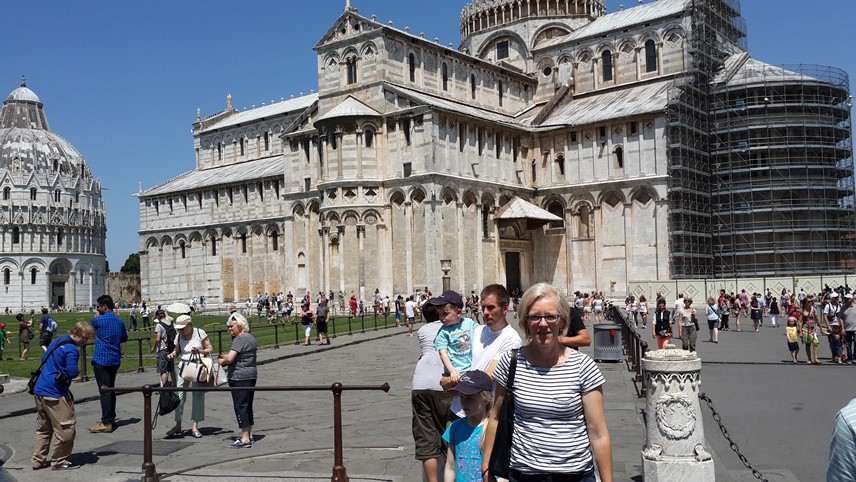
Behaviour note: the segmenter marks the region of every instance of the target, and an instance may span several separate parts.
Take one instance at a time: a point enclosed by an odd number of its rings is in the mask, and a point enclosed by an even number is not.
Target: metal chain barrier
[[[751,470],[754,477],[764,482],[770,482],[758,470],[753,467],[749,461],[741,452],[737,444],[733,441],[724,425],[722,424],[720,414],[714,409],[712,400],[704,393],[699,394],[699,398],[706,403],[712,414],[713,419],[717,423],[719,428],[730,447],[736,454],[745,467]]]

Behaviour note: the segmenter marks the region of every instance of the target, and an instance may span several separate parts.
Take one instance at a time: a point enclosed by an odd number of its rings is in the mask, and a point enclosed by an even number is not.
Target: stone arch
[[[320,214],[320,204],[318,200],[316,199],[312,199],[309,203],[306,209],[308,213],[319,214]]]
[[[640,185],[633,188],[630,193],[630,197],[632,201],[638,202],[643,205],[647,204],[652,200],[656,202],[660,200],[659,196],[655,189],[649,185],[645,184],[644,185]]]
[[[48,267],[45,262],[41,259],[37,258],[28,258],[23,262],[22,270],[26,272],[30,270],[27,268],[38,267],[43,271]]]
[[[407,198],[406,198],[403,190],[398,188],[392,190],[389,195],[389,204],[392,206],[401,206]]]
[[[161,247],[170,246],[174,243],[171,237],[167,235],[166,235],[162,237],[160,241],[160,245]]]
[[[342,224],[349,226],[354,226],[359,223],[359,219],[360,219],[359,215],[356,211],[350,210],[343,213],[342,218]]]
[[[145,245],[147,250],[154,248],[159,248],[160,245],[158,240],[153,237],[151,237],[146,240]]]
[[[498,199],[498,205],[496,206],[501,207],[505,205],[513,199],[513,194],[505,193],[501,193]]]
[[[382,217],[377,211],[373,209],[369,209],[364,212],[361,219],[364,224],[373,225],[382,222]]]
[[[488,50],[495,41],[500,40],[507,37],[517,42],[522,49],[524,58],[528,58],[530,50],[529,45],[519,34],[510,30],[501,30],[490,35],[485,40],[484,39],[476,50],[478,58],[484,59]]]
[[[567,204],[566,200],[559,195],[555,194],[551,194],[544,197],[541,203],[541,207],[546,210],[552,203],[557,202],[560,204],[563,210],[566,208]]]
[[[546,68],[554,69],[556,65],[552,57],[546,56],[539,59],[537,59],[535,63],[537,72],[541,75]]]
[[[334,211],[329,211],[326,216],[326,221],[331,225],[336,225],[340,224],[340,219],[338,214]]]
[[[227,237],[231,238],[232,237],[234,233],[232,228],[230,227],[224,227],[222,230],[222,237]]]
[[[302,203],[298,202],[295,202],[292,208],[292,215],[294,216],[298,216],[302,217],[305,213],[305,209]]]
[[[566,24],[559,22],[550,22],[540,27],[540,28],[535,31],[531,37],[531,42],[527,44],[531,48],[535,48],[539,41],[542,34],[546,33],[546,30],[555,28],[564,32],[563,36],[573,32]]]
[[[610,41],[605,41],[607,42],[603,42],[596,47],[595,52],[598,57],[602,55],[604,51],[611,51],[614,55],[617,51],[615,43]]]
[[[203,238],[202,234],[201,233],[197,231],[192,231],[188,237],[189,241],[192,246],[194,243],[201,243]]]
[[[70,274],[73,268],[69,260],[63,258],[59,258],[54,260],[49,267],[49,273],[56,275],[61,275]],[[4,260],[0,260],[0,264],[2,264]]]
[[[496,195],[491,191],[484,191],[481,196],[481,204],[484,206],[494,207],[496,200]]]
[[[576,52],[575,58],[577,63],[587,64],[593,60],[594,56],[594,51],[590,48],[584,48]]]
[[[424,201],[427,196],[427,194],[423,186],[417,185],[411,189],[408,196],[411,201],[420,203]]]
[[[478,198],[474,191],[468,189],[463,193],[462,197],[462,201],[464,205],[468,208],[478,203]]]
[[[184,242],[186,245],[189,244],[185,235],[183,234],[176,234],[173,241],[177,246],[180,242]]]
[[[577,201],[574,207],[576,220],[575,225],[577,238],[589,238],[593,237],[593,204],[588,200]]]
[[[375,43],[371,41],[369,41],[362,44],[360,48],[360,54],[362,58],[366,58],[372,55],[377,55],[378,49]]]
[[[348,46],[341,54],[340,58],[342,62],[350,58],[356,58],[360,57],[359,50],[354,46]]]
[[[619,40],[617,44],[617,52],[628,55],[632,54],[637,45],[636,41],[631,37],[627,37]]]
[[[601,193],[598,198],[596,205],[599,206],[603,206],[604,204],[608,204],[612,206],[619,204],[626,204],[627,199],[623,192],[619,190],[609,190]]]
[[[447,186],[442,189],[440,197],[444,204],[451,204],[458,201],[459,197],[455,189]]]
[[[686,30],[682,26],[677,24],[667,26],[662,29],[662,39],[669,42],[674,44],[679,42],[686,38]]]
[[[255,223],[251,225],[249,229],[252,234],[258,236],[262,236],[265,232],[265,227],[260,224],[255,224]]]
[[[651,29],[649,30],[645,30],[638,38],[638,45],[644,45],[647,40],[654,40],[656,44],[656,42],[660,42],[662,38],[659,31],[655,29]]]

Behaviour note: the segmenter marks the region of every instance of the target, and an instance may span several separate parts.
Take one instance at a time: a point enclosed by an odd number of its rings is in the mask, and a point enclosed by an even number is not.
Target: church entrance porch
[[[69,283],[70,279],[71,264],[68,260],[62,259],[58,259],[51,263],[49,270],[49,284],[50,290],[49,297],[51,307],[70,306],[74,305],[73,287],[74,283]]]
[[[61,307],[65,306],[65,282],[51,282],[51,306]]]

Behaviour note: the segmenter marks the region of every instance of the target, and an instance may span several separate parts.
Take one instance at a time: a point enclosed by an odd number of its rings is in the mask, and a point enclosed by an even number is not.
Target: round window
[[[548,77],[552,75],[552,68],[548,66],[543,69],[543,75],[546,77]]]

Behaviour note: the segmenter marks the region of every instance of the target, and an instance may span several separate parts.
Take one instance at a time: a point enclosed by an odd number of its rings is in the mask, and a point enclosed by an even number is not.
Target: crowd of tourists
[[[76,435],[76,420],[71,381],[79,375],[79,346],[95,341],[91,364],[98,389],[114,387],[121,360],[121,345],[128,340],[126,324],[114,313],[115,305],[110,296],[104,295],[97,299],[98,316],[89,323],[77,322],[67,335],[51,340],[43,339],[47,344],[40,366],[29,382],[28,391],[34,396],[38,423],[32,460],[32,469],[72,470],[80,467],[69,461]],[[236,311],[229,316],[227,324],[233,339],[230,351],[214,360],[214,351],[205,330],[194,326],[192,311],[188,309],[174,319],[162,309],[154,313],[155,346],[151,349],[157,352],[157,371],[160,385],[181,387],[212,386],[227,383],[232,387],[254,387],[257,379],[256,358],[257,342],[250,333],[247,319]],[[198,425],[205,420],[205,391],[192,392],[191,427],[189,433],[183,430],[184,407],[187,396],[185,391],[161,392],[158,408],[160,416],[174,412],[175,425],[165,433],[168,438],[187,434],[195,438],[203,437]],[[241,436],[231,443],[231,448],[250,448],[253,443],[253,391],[232,391],[233,405]],[[88,429],[94,434],[112,433],[116,428],[116,393],[102,392],[100,396],[101,414],[100,422]]]
[[[741,320],[745,320],[752,324],[743,326],[757,333],[764,325],[764,318],[770,319],[768,326],[773,328],[784,327],[788,348],[793,363],[798,363],[800,350],[804,352],[807,364],[820,364],[818,353],[822,338],[826,339],[833,364],[856,363],[853,356],[856,349],[856,309],[851,288],[845,285],[832,289],[827,284],[821,292],[811,294],[802,289],[795,293],[784,288],[778,295],[769,289],[762,293],[748,293],[745,289],[736,294],[722,289],[717,297],[708,297],[702,308],[697,308],[692,298],[681,293],[671,305],[672,310],[667,309],[668,303],[659,291],[656,295],[651,330],[659,348],[666,347],[676,335],[685,350],[695,351],[698,335],[704,323],[709,333],[709,343],[719,343],[719,332],[731,330],[741,332]],[[644,295],[637,300],[631,295],[625,299],[625,315],[628,322],[645,329],[647,325],[648,305]]]

